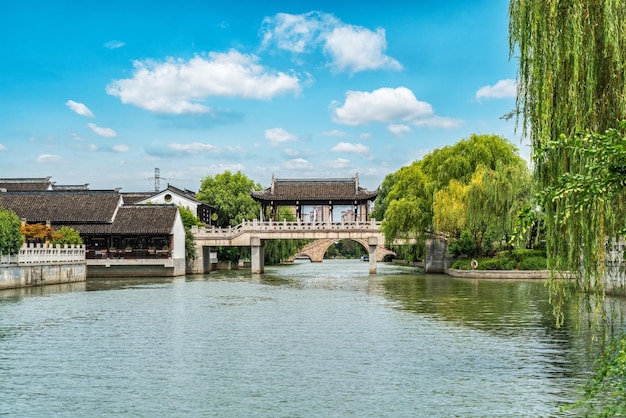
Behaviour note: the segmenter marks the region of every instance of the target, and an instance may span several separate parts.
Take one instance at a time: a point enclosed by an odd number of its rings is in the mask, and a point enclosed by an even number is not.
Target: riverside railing
[[[12,255],[4,254],[0,254],[0,265],[4,266],[13,265],[53,264],[64,263],[84,263],[86,250],[84,245],[63,245],[47,246],[44,244],[24,244],[17,254]]]

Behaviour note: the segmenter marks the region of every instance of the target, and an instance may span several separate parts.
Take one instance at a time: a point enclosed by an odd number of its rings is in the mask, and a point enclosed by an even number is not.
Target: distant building
[[[300,179],[278,179],[273,176],[271,186],[261,191],[251,191],[252,198],[261,204],[263,214],[270,208],[270,219],[277,220],[278,207],[295,207],[296,218],[302,221],[317,222],[327,222],[333,220],[333,208],[348,207],[353,217],[345,221],[367,221],[370,210],[370,202],[374,201],[379,190],[369,191],[359,185],[358,175],[352,178]],[[311,210],[307,213],[310,219],[306,219],[306,210]]]
[[[57,230],[63,226],[71,227],[80,233],[87,250],[88,275],[93,275],[98,268],[104,268],[99,274],[115,275],[114,271],[122,267],[120,275],[181,275],[185,273],[185,233],[178,207],[171,205],[125,205],[123,197],[118,190],[46,190],[44,191],[32,191],[0,192],[0,207],[14,211],[20,218],[30,224],[39,223],[47,223]],[[129,266],[138,267],[133,271],[129,271]]]
[[[211,219],[215,209],[210,205],[204,203],[197,200],[195,193],[189,190],[177,188],[168,184],[167,188],[160,192],[151,194],[135,201],[136,204],[160,204],[181,206],[189,209],[193,214],[197,216],[202,223],[207,224],[211,224]]]

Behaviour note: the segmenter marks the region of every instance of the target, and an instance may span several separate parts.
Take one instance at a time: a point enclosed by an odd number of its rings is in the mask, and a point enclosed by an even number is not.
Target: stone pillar
[[[251,253],[251,274],[260,274],[264,273],[264,242],[258,237],[250,237]]]
[[[368,237],[369,267],[369,274],[377,274],[377,251],[378,241],[377,237]]]
[[[444,273],[447,268],[447,242],[442,238],[434,235],[427,237],[424,260],[424,269],[425,273]]]
[[[205,260],[204,253],[205,253],[204,249],[205,247],[197,243],[196,242],[195,255],[195,259],[190,263],[188,263],[189,270],[188,272],[192,274],[204,274],[208,272],[208,269],[205,269]]]

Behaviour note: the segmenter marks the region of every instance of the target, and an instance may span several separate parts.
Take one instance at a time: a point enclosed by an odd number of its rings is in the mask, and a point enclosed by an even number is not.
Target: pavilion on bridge
[[[338,219],[338,214],[333,214],[333,209],[342,208],[340,220],[345,222],[358,221],[368,221],[370,202],[374,201],[378,194],[378,188],[374,191],[369,191],[359,186],[358,173],[352,178],[302,179],[279,179],[273,176],[271,186],[261,191],[251,191],[252,198],[261,204],[261,221],[270,207],[270,219],[279,221],[283,219],[277,219],[279,207],[293,207],[297,220],[307,222],[333,222],[333,215]]]

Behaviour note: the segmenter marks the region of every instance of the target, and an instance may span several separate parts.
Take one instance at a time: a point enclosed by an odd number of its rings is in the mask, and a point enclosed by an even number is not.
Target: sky
[[[0,23],[0,178],[50,176],[57,184],[74,185],[88,183],[91,189],[121,188],[123,192],[154,191],[155,168],[159,168],[161,189],[168,184],[197,192],[204,177],[238,170],[266,188],[276,178],[344,178],[359,175],[359,184],[370,190],[378,188],[385,176],[439,148],[453,144],[474,134],[497,134],[511,141],[528,160],[529,151],[513,121],[501,118],[515,107],[517,62],[508,55],[508,2],[503,0],[441,1],[431,0],[344,1],[336,0],[211,1],[109,0],[105,2],[38,0],[4,2]]]

